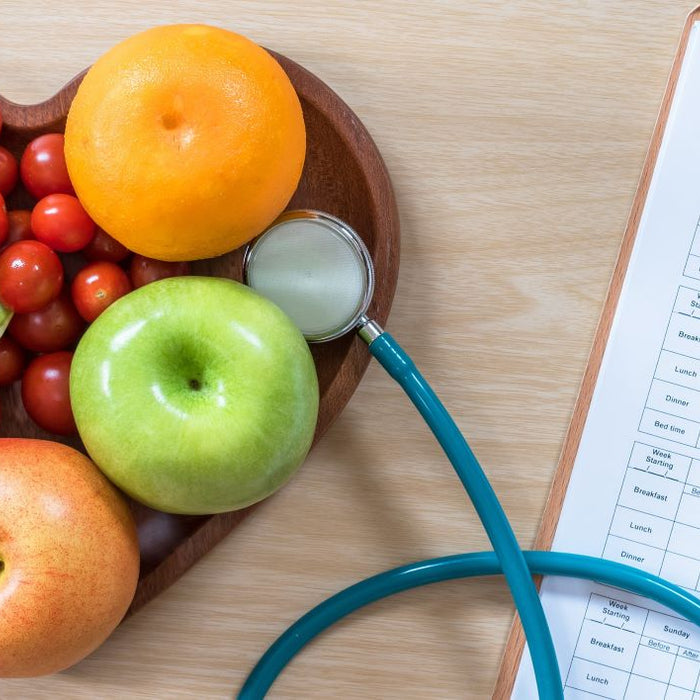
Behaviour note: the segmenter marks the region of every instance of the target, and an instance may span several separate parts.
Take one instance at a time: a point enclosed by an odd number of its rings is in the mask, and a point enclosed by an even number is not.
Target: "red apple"
[[[28,439],[2,438],[0,442],[0,638],[0,677],[25,677],[49,674],[71,666],[93,651],[107,638],[123,617],[134,595],[139,571],[139,552],[135,526],[126,502],[89,459],[72,448],[55,442]]]

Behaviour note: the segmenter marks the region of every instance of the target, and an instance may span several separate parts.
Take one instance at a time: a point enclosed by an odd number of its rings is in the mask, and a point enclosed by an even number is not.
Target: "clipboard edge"
[[[691,28],[696,21],[700,21],[700,4],[687,15],[678,44],[631,207],[597,327],[593,342],[558,462],[543,512],[535,542],[535,549],[550,549],[556,529],[578,450],[614,317],[652,178],[685,53]],[[496,700],[505,700],[511,696],[525,644],[524,632],[516,614],[507,638],[492,698]],[[538,577],[538,589],[542,578]]]

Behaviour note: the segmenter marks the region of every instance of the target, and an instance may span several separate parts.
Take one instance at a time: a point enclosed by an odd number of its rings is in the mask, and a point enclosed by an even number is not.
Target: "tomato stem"
[[[4,305],[0,301],[0,337],[2,337],[10,322],[13,316],[13,311]]]

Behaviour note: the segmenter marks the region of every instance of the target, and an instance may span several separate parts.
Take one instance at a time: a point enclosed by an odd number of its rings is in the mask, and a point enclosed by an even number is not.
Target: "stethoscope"
[[[540,698],[563,698],[561,677],[551,636],[532,574],[543,574],[587,579],[633,592],[662,604],[700,626],[700,600],[675,584],[635,568],[594,557],[558,552],[521,550],[509,522],[481,466],[446,409],[396,340],[366,315],[374,290],[374,272],[371,257],[360,236],[348,224],[326,213],[302,209],[284,214],[247,248],[244,260],[244,277],[249,286],[278,305],[295,322],[309,342],[325,342],[354,330],[367,344],[370,352],[400,385],[426,421],[445,452],[468,493],[494,550],[425,560],[380,573],[339,592],[304,615],[272,644],[251,672],[237,697],[244,699],[262,698],[289,661],[316,635],[360,607],[398,592],[443,580],[503,574],[510,589],[527,640]]]

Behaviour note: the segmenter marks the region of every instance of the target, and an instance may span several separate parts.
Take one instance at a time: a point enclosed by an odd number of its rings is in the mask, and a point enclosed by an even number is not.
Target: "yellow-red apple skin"
[[[3,568],[0,575],[0,677],[28,677],[53,673],[75,664],[99,646],[111,633],[123,617],[134,595],[139,573],[139,550],[135,525],[125,500],[87,457],[66,445],[44,440],[0,438],[0,560]]]

